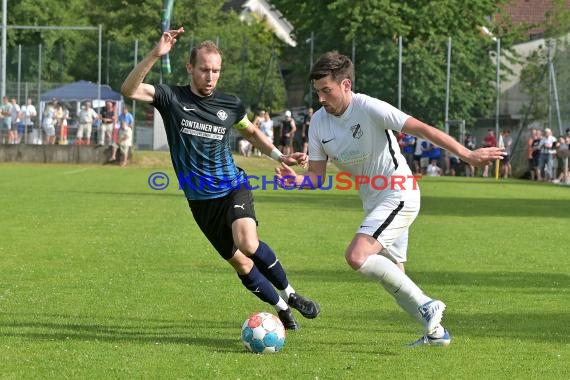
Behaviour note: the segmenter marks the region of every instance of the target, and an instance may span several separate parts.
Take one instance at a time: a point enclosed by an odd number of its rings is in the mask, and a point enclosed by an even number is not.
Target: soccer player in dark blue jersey
[[[144,78],[158,59],[169,52],[185,29],[179,28],[164,33],[157,44],[126,78],[121,88],[123,95],[137,100],[151,103],[160,113],[163,119],[174,168],[195,220],[202,231],[221,256],[235,269],[243,285],[261,300],[273,306],[287,329],[297,330],[299,326],[292,313],[290,306],[307,318],[314,318],[321,312],[317,303],[297,293],[289,283],[285,271],[271,248],[257,237],[257,225],[252,196],[244,171],[235,165],[230,144],[230,129],[235,128],[259,150],[279,162],[290,164],[304,163],[307,156],[299,152],[289,156],[283,155],[248,118],[242,101],[237,97],[215,91],[222,67],[222,53],[212,41],[204,41],[192,49],[187,69],[191,79],[190,85],[185,86],[155,85],[143,83]]]

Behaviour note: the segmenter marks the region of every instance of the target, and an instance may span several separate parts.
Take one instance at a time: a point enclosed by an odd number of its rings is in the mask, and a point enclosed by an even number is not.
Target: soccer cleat
[[[439,325],[443,316],[443,312],[447,306],[441,301],[437,300],[432,300],[419,307],[419,311],[424,321],[426,335],[431,334]]]
[[[296,321],[293,315],[291,308],[287,308],[289,309],[279,311],[278,316],[286,330],[299,330],[300,328],[299,324]]]
[[[430,346],[448,346],[451,342],[451,336],[446,328],[444,331],[444,335],[439,338],[432,337],[426,334],[416,341],[407,345],[411,347],[424,346],[432,345]]]
[[[290,306],[297,310],[306,318],[312,319],[317,317],[320,312],[320,308],[318,304],[314,301],[308,298],[302,296],[296,293],[293,293],[289,295],[288,303]]]

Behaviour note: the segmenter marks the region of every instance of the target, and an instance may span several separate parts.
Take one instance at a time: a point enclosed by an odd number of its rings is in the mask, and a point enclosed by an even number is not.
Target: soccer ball
[[[241,334],[241,339],[244,345],[249,351],[260,354],[265,353],[274,353],[279,351],[283,347],[285,340],[285,330],[283,325],[279,318],[270,313],[264,312],[260,312],[252,315],[243,323]]]

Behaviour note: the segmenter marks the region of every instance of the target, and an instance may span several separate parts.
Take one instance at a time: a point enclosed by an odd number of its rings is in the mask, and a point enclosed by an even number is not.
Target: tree
[[[348,0],[336,0],[328,2],[307,2],[301,5],[291,0],[273,0],[275,4],[295,27],[296,41],[306,41],[313,31],[315,35],[315,56],[329,50],[337,50],[351,57],[353,43],[355,47],[356,90],[381,98],[393,104],[397,103],[398,77],[398,37],[403,37],[403,69],[402,108],[407,112],[439,126],[443,126],[445,105],[447,38],[452,37],[453,52],[451,60],[450,119],[462,119],[473,120],[478,116],[491,114],[494,107],[495,89],[495,67],[488,54],[493,48],[493,41],[480,35],[479,27],[484,24],[493,29],[488,17],[502,12],[499,5],[507,1],[479,0],[468,2],[457,0],[411,0],[404,2],[395,2],[388,0],[371,0],[360,2]],[[289,59],[293,64],[292,75],[307,78],[308,66],[304,59]],[[309,56],[307,44],[300,43],[299,48],[303,53],[295,52],[294,57],[305,57]],[[506,33],[502,36],[507,43],[513,37]]]
[[[191,48],[200,41],[209,39],[218,43],[224,54],[223,76],[219,84],[219,89],[239,95],[246,104],[254,109],[283,106],[285,90],[275,72],[265,76],[266,65],[276,44],[273,40],[273,34],[261,23],[245,24],[234,12],[225,12],[221,10],[222,3],[214,0],[177,0],[174,6],[171,24],[172,29],[183,25],[187,32],[182,36],[170,55],[172,73],[162,79],[166,82],[183,85],[188,83],[188,76],[186,66]],[[114,45],[112,58],[114,63],[111,85],[118,87],[131,69],[134,61],[133,44],[135,39],[140,41],[140,58],[149,51],[160,36],[160,8],[156,1],[146,0],[129,0],[118,3],[111,0],[105,0],[91,10],[90,19],[106,19],[106,38]],[[259,89],[264,77],[268,88],[274,88],[273,105],[267,98],[259,95]],[[160,65],[155,65],[146,80],[156,84],[161,79]]]
[[[81,46],[91,41],[97,41],[97,33],[86,31],[23,29],[9,29],[7,36],[8,47],[7,62],[7,80],[15,81],[18,54],[15,54],[17,46],[21,45],[25,51],[24,57],[26,61],[22,65],[22,78],[30,80],[37,78],[38,66],[38,46],[42,44],[42,78],[49,82],[65,82],[73,80],[73,76],[70,72],[75,63],[81,60]],[[81,0],[20,0],[17,6],[10,6],[7,19],[8,25],[33,26],[71,26],[88,25],[87,20],[83,12],[85,2]]]
[[[522,108],[528,120],[538,121],[549,127],[554,131],[558,131],[558,124],[555,116],[556,108],[554,96],[554,85],[556,84],[561,120],[570,120],[570,68],[567,63],[570,58],[570,13],[564,0],[555,0],[552,11],[547,12],[543,23],[545,43],[528,57],[524,68],[521,73],[521,86],[532,100]],[[527,25],[532,28],[535,25]],[[553,72],[549,71],[552,66]]]
[[[247,106],[252,108],[283,109],[285,102],[285,91],[277,58],[282,45],[262,22],[244,23],[235,13],[222,11],[223,2],[216,0],[176,0],[171,23],[172,27],[184,26],[187,32],[175,47],[170,57],[172,73],[162,79],[166,82],[176,84],[188,84],[186,65],[191,47],[203,39],[209,39],[219,42],[224,54],[224,74],[220,83],[220,89],[240,95]],[[100,0],[95,2],[83,0],[20,0],[18,6],[9,7],[8,25],[69,26],[85,26],[96,27],[101,23],[103,33],[102,82],[118,88],[133,66],[136,57],[138,62],[153,46],[161,35],[160,14],[162,2],[154,0]],[[22,81],[36,81],[39,61],[37,54],[39,44],[43,46],[42,67],[42,82],[70,82],[81,79],[97,82],[98,76],[98,37],[96,31],[65,31],[11,30],[8,34],[8,57],[7,78],[9,82],[16,82],[18,61],[17,46],[22,45],[24,51]],[[157,84],[161,78],[160,64],[153,67],[146,80]],[[135,41],[138,41],[138,56],[134,57]],[[270,61],[277,64],[268,67]]]

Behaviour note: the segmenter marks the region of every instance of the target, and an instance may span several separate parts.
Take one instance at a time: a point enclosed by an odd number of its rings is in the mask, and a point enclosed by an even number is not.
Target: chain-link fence
[[[488,130],[509,131],[513,141],[511,155],[513,173],[520,177],[528,175],[528,144],[531,128],[545,129],[550,128],[558,138],[566,133],[566,129],[570,128],[570,54],[565,40],[555,41],[537,40],[499,51],[501,58],[500,76],[497,84],[500,90],[496,114],[475,118],[471,116],[454,113],[454,94],[446,88],[446,96],[450,97],[449,112],[456,120],[427,120],[435,124],[448,127],[449,132],[460,141],[464,141],[466,135],[471,135],[479,147]],[[101,58],[92,53],[84,64],[90,69],[79,70],[66,67],[65,52],[57,47],[50,53],[49,68],[41,67],[46,54],[37,46],[19,46],[8,50],[8,79],[6,86],[6,96],[16,98],[17,104],[23,104],[30,97],[36,105],[40,104],[40,96],[47,91],[73,81],[66,76],[73,72],[86,73],[117,89],[131,69],[152,46],[136,43],[126,46],[110,42],[103,46]],[[243,55],[242,49],[230,48],[230,42],[216,41],[223,47],[228,44],[226,59],[233,61],[225,70],[220,83],[220,89],[230,88],[239,89],[239,97],[246,97],[247,104],[272,105],[277,95],[274,81],[270,81],[269,77],[277,75],[279,84],[283,82],[283,68],[272,51],[270,61],[261,61],[252,66],[243,63],[256,59]],[[398,82],[392,75],[394,99],[385,99],[395,104],[395,95],[406,97],[407,91],[417,91],[412,85],[417,79],[414,75],[420,68],[410,69],[409,65],[421,66],[421,62],[406,62],[406,50],[402,51],[404,70]],[[180,54],[180,50],[172,58],[172,74],[164,79],[171,84],[175,77],[183,84],[187,83],[185,66],[189,54]],[[152,113],[147,104],[133,103],[128,102],[134,112],[137,126],[152,128]],[[357,86],[361,89],[367,80],[375,81],[373,73],[359,74],[359,58],[367,52],[355,50]],[[147,78],[151,83],[162,81],[161,65],[155,65]],[[304,94],[300,96],[289,94],[289,98],[307,99],[308,87],[289,89],[289,92],[300,91]],[[445,86],[445,79],[452,84],[458,80],[457,68],[453,66],[449,77],[441,80]],[[197,38],[192,39],[183,49],[189,52]],[[446,63],[449,58],[441,48],[441,61]],[[152,147],[152,141],[140,141],[142,147]],[[446,105],[442,95],[438,94],[442,110]],[[152,133],[146,131],[140,134],[152,139]],[[453,63],[455,53],[452,49],[450,56]],[[497,57],[491,54],[491,61]],[[394,51],[389,54],[398,56]],[[92,74],[100,71],[100,75]]]

